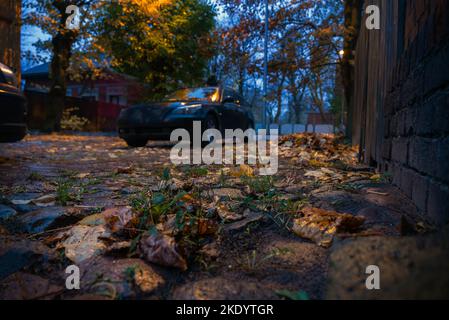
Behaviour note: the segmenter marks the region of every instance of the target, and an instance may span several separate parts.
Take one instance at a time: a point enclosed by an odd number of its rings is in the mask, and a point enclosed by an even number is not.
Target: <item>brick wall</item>
[[[381,6],[381,30],[368,32],[362,23],[356,51],[356,72],[354,142],[362,145],[365,162],[377,165],[380,169],[391,173],[394,182],[413,200],[420,211],[427,214],[430,219],[441,225],[449,223],[449,0],[401,0],[397,1],[385,0],[371,1],[367,0],[364,5],[375,4]]]

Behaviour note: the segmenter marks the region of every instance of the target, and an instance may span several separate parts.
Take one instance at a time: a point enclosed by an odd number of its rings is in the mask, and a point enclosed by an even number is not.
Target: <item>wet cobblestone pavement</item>
[[[296,135],[280,139],[279,172],[272,177],[257,176],[257,168],[246,166],[174,166],[169,159],[171,144],[150,142],[145,148],[130,149],[120,139],[113,137],[65,135],[28,136],[21,143],[0,145],[0,297],[16,299],[270,299],[433,298],[448,297],[448,243],[397,188],[389,184],[389,178],[357,164],[355,151],[332,136]],[[365,285],[365,267],[378,264],[382,273],[382,291],[367,291]],[[75,263],[81,270],[81,290],[67,290],[65,268]]]

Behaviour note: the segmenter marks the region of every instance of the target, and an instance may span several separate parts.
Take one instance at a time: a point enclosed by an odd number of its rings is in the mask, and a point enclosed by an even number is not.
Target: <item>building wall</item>
[[[381,29],[368,31],[365,27],[363,18],[357,45],[355,66],[356,70],[355,81],[353,141],[361,144],[364,161],[392,174],[393,180],[415,203],[418,209],[440,225],[449,223],[449,0],[366,0],[364,5],[377,4],[381,9]]]
[[[128,106],[136,103],[143,98],[143,87],[137,80],[124,76],[110,74],[107,79],[99,79],[92,81],[80,82],[68,81],[67,86],[67,97],[91,97],[91,100],[96,101],[116,104],[124,106]],[[31,77],[25,73],[23,78],[26,78],[25,91],[31,91],[48,93],[50,88],[50,81],[47,74]]]
[[[0,0],[0,62],[12,68],[16,74],[20,82],[20,74],[21,70],[20,65],[20,27],[21,5],[21,0]]]

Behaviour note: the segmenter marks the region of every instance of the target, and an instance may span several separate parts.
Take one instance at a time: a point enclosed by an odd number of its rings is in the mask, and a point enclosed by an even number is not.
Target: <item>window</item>
[[[116,105],[120,104],[120,100],[121,100],[119,95],[110,95],[109,98],[109,102],[114,104],[118,104]]]
[[[229,100],[229,99],[233,101],[233,103],[240,104],[240,101],[236,92],[232,90],[228,89],[225,89],[223,92],[223,100]]]
[[[83,94],[82,99],[93,102],[97,100],[96,97],[97,96],[92,96],[84,95]]]
[[[197,88],[185,89],[179,90],[172,94],[167,96],[164,101],[174,102],[183,101],[189,101],[196,102],[194,101],[203,102],[216,102],[218,99],[218,88],[214,87],[210,87],[206,88]]]

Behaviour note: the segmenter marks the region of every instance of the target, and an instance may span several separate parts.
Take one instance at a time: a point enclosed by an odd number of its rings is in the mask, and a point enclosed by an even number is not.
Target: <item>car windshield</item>
[[[179,90],[170,95],[166,96],[165,100],[170,102],[183,101],[196,101],[213,102],[217,102],[219,99],[219,89],[215,87],[208,87],[206,88],[197,88],[185,89]]]

